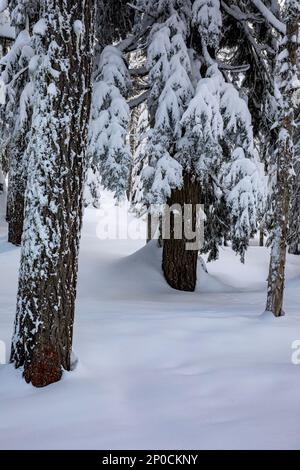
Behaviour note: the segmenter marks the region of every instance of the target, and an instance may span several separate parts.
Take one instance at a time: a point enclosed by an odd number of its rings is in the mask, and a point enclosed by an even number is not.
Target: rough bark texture
[[[8,199],[9,203],[9,208],[7,212],[8,224],[8,242],[9,242],[17,246],[21,245],[22,235],[23,231],[24,217],[25,194],[27,177],[27,166],[24,161],[24,156],[26,152],[27,142],[26,135],[29,130],[26,126],[17,134],[16,138],[12,140],[10,155],[11,159],[10,172],[9,197]]]
[[[175,289],[185,291],[194,291],[196,286],[197,276],[197,270],[198,250],[186,250],[186,244],[194,240],[187,240],[184,234],[183,218],[181,219],[182,229],[182,237],[176,240],[176,230],[175,226],[176,220],[176,216],[171,210],[170,225],[170,237],[166,239],[165,234],[168,230],[163,233],[163,249],[162,268],[166,279],[169,285]],[[171,195],[167,202],[167,206],[180,205],[183,213],[184,204],[192,205],[192,217],[190,221],[192,230],[195,231],[197,222],[197,211],[196,205],[200,203],[200,186],[198,182],[193,180],[189,175],[185,175],[182,189],[173,190]],[[164,224],[168,223],[168,218],[162,222]]]
[[[281,61],[278,66],[278,79],[281,96],[279,100],[279,125],[278,144],[276,156],[276,179],[274,187],[273,202],[273,228],[270,264],[268,282],[267,311],[271,311],[276,317],[283,315],[283,301],[286,257],[288,234],[288,223],[292,183],[292,167],[294,151],[293,146],[294,120],[293,85],[293,77],[297,72],[297,50],[299,46],[295,40],[298,36],[300,15],[300,7],[295,3],[289,1],[287,28],[287,35],[281,46],[279,57],[285,57],[287,52],[287,62],[283,68]]]
[[[12,345],[11,360],[17,368],[23,366],[25,380],[38,387],[60,380],[63,369],[70,370],[79,244],[82,219],[82,203],[85,172],[87,132],[90,110],[92,65],[94,38],[93,32],[94,0],[43,0],[41,4],[41,17],[45,19],[47,30],[40,40],[39,51],[42,61],[36,80],[37,97],[33,115],[32,135],[28,148],[28,182],[25,201],[25,214],[15,329]]]
[[[23,230],[24,214],[24,192],[22,193],[19,188],[14,195],[14,203],[13,210],[9,219],[8,230],[8,242],[14,244],[12,245],[20,246],[21,244]]]

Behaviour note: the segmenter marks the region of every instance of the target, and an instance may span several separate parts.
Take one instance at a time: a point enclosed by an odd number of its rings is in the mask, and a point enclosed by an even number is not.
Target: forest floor
[[[251,245],[243,266],[229,248],[222,248],[219,261],[208,264],[208,275],[199,267],[197,292],[185,293],[172,290],[165,282],[160,269],[161,252],[153,242],[146,247],[143,240],[101,240],[104,211],[114,213],[108,196],[101,210],[86,210],[83,231],[79,272],[79,286],[74,337],[74,349],[79,359],[76,371],[64,374],[62,381],[43,389],[35,389],[22,380],[21,373],[9,365],[0,365],[0,449],[211,449],[258,449],[263,448],[300,449],[300,365],[292,365],[292,342],[300,339],[300,258],[289,255],[285,301],[286,316],[278,319],[264,313],[269,250]],[[15,311],[18,267],[20,250],[7,244],[2,202],[0,229],[0,339],[9,347]],[[138,223],[130,216],[131,239],[138,233]],[[127,220],[124,208],[121,225]],[[111,214],[110,225],[116,224]]]

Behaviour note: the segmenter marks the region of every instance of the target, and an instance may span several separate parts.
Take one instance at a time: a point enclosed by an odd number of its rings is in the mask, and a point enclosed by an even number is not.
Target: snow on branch
[[[220,9],[220,0],[196,0],[193,5],[192,14],[193,24],[198,27],[198,29],[203,41],[208,45],[213,46],[217,45],[219,41],[221,27],[222,25],[222,19]]]
[[[126,189],[131,161],[130,149],[126,141],[129,118],[129,107],[125,100],[131,85],[129,74],[121,52],[116,48],[112,46],[106,46],[102,52],[96,73],[96,78],[93,91],[92,108],[90,128],[90,136],[89,151],[91,162],[91,166],[95,173],[100,172],[104,187],[115,192],[116,199],[120,199],[123,195]]]
[[[270,10],[271,9],[267,8],[261,0],[251,0],[252,2],[255,6],[257,8],[267,21],[269,23],[282,34],[286,34],[286,25],[279,20]]]
[[[129,108],[132,109],[137,107],[147,100],[149,96],[149,90],[146,90],[145,92],[131,99],[128,103]]]

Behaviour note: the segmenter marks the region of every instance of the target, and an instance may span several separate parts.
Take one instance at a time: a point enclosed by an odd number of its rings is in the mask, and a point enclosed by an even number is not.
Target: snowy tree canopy
[[[126,96],[130,87],[130,79],[129,74],[121,53],[118,49],[112,46],[106,46],[102,52],[96,73],[93,95],[91,120],[90,127],[90,146],[89,150],[91,157],[91,167],[100,172],[102,184],[107,188],[114,191],[117,199],[121,198],[124,194],[127,187],[129,172],[131,161],[130,149],[126,140],[129,120],[129,108],[126,102]]]
[[[230,225],[229,236],[233,238],[233,248],[243,256],[250,237],[255,231],[257,226],[258,210],[264,200],[257,154],[254,147],[254,139],[250,112],[238,84],[222,71],[226,64],[220,64],[224,57],[217,57],[217,49],[224,33],[222,16],[228,14],[222,10],[220,1],[201,0],[193,2],[182,2],[173,0],[156,2],[148,0],[138,2],[139,8],[148,15],[155,10],[157,20],[153,24],[148,35],[147,64],[150,89],[148,104],[150,115],[150,129],[148,133],[147,141],[143,147],[144,161],[148,161],[142,172],[145,200],[148,204],[165,202],[170,196],[173,189],[182,187],[184,174],[194,175],[204,186],[215,187],[215,197],[219,200],[221,196],[226,203],[230,216],[223,222]]]

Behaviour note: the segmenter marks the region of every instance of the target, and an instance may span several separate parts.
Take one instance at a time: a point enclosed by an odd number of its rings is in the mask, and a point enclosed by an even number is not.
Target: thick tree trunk
[[[276,178],[273,196],[273,226],[270,265],[269,270],[267,304],[266,309],[278,317],[284,314],[283,307],[283,301],[285,274],[286,255],[288,236],[288,224],[292,184],[293,164],[294,151],[293,146],[294,122],[294,107],[293,96],[294,90],[292,84],[297,74],[297,55],[298,43],[294,39],[298,37],[300,14],[300,6],[290,3],[288,11],[287,34],[285,39],[282,43],[279,56],[281,58],[278,66],[278,80],[281,97],[279,101],[280,112],[279,121],[278,146],[276,156]],[[283,64],[281,60],[287,57],[287,62]]]
[[[184,220],[190,224],[190,228],[194,233],[197,228],[197,205],[200,204],[200,186],[197,181],[193,181],[190,175],[185,175],[182,189],[173,190],[171,195],[167,202],[169,208],[175,205],[182,210],[178,217],[171,209],[170,226],[170,231],[165,229],[168,222],[168,217],[164,213],[163,230],[163,249],[162,268],[166,279],[169,285],[175,289],[185,291],[194,291],[196,286],[197,276],[197,272],[198,248],[193,250],[187,249],[187,244],[195,241],[195,239],[186,239],[184,228]],[[192,209],[190,219],[180,216],[184,214],[184,206],[189,204]],[[176,238],[180,235],[180,231],[182,234],[181,238]],[[168,231],[171,237],[166,236]]]
[[[35,80],[38,98],[33,114],[32,135],[28,148],[28,181],[26,193],[25,214],[15,329],[12,345],[11,360],[18,367],[24,367],[24,378],[39,388],[61,379],[62,369],[70,370],[79,245],[82,220],[82,204],[85,175],[87,132],[90,111],[93,38],[94,0],[43,0],[41,15],[47,27],[47,31],[40,44],[40,54],[43,59]]]

